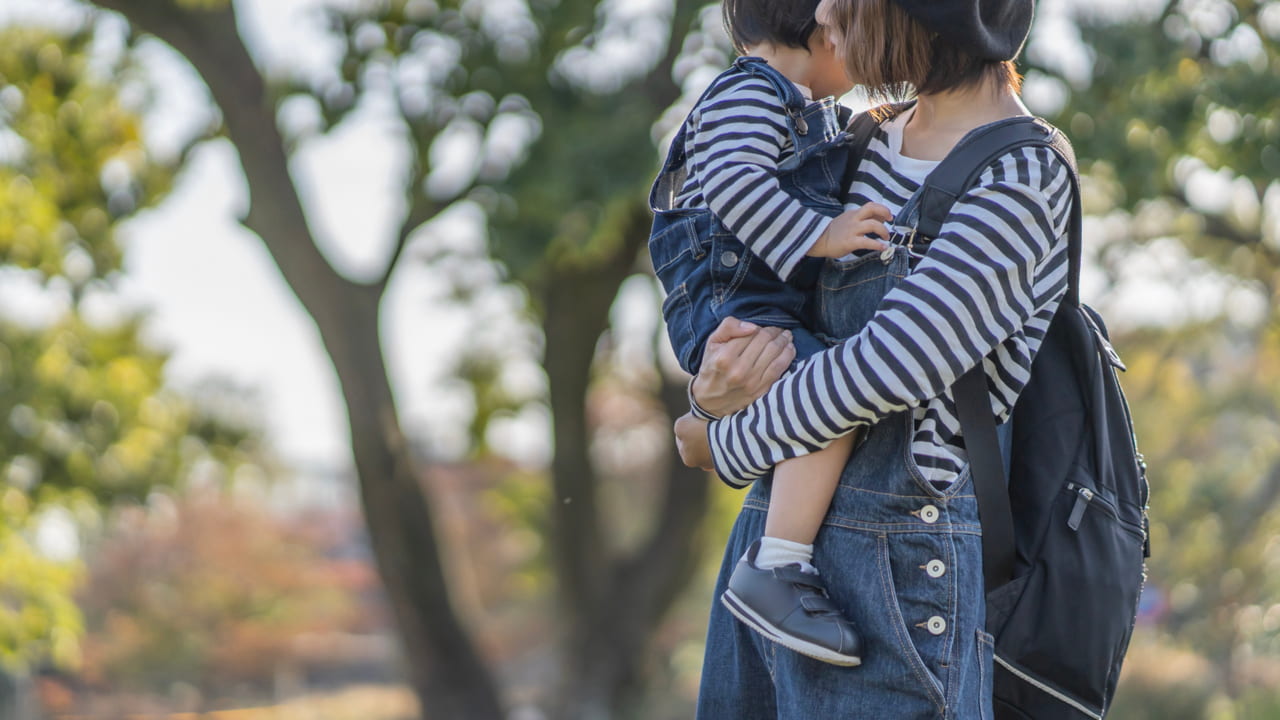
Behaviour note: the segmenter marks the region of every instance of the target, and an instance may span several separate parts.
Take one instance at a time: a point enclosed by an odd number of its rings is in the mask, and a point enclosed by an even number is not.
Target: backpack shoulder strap
[[[930,174],[920,189],[920,220],[916,230],[929,237],[937,237],[953,205],[997,158],[1021,147],[1038,146],[1051,148],[1068,166],[1072,185],[1072,208],[1069,229],[1069,274],[1067,295],[1063,302],[1079,305],[1078,283],[1081,248],[1080,198],[1074,152],[1062,133],[1041,120],[1029,117],[1012,119],[980,128],[966,136]],[[1015,556],[1014,527],[1003,459],[999,446],[984,365],[980,363],[963,375],[953,387],[982,526],[985,588],[989,592],[1012,579]]]
[[[1052,150],[1067,165],[1072,185],[1072,207],[1069,225],[1069,266],[1067,300],[1073,305],[1079,305],[1078,284],[1082,249],[1080,240],[1081,212],[1078,173],[1074,150],[1065,136],[1050,124],[1038,118],[1025,116],[987,125],[966,135],[926,178],[920,189],[920,219],[917,231],[930,238],[937,238],[954,202],[977,182],[982,173],[998,158],[1018,148],[1040,146]]]

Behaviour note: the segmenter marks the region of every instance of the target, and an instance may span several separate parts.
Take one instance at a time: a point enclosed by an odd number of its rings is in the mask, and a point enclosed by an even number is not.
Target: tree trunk
[[[557,281],[543,291],[545,355],[555,436],[552,552],[560,581],[560,616],[569,620],[564,639],[566,662],[561,717],[588,720],[624,716],[642,684],[642,668],[654,633],[701,559],[695,540],[707,508],[709,483],[705,473],[674,462],[667,476],[654,530],[633,554],[613,558],[603,540],[596,490],[599,480],[589,456],[591,433],[585,410],[595,346],[608,323],[608,312],[623,280],[631,273],[649,223],[647,209],[637,206],[622,230],[623,241],[609,257],[587,269],[557,272]],[[666,382],[661,397],[671,423],[688,409],[683,384]]]
[[[389,383],[378,335],[379,319],[377,293],[347,293],[354,311],[344,317],[346,323],[321,322],[321,334],[339,377],[350,418],[352,446],[364,512],[380,573],[402,637],[409,662],[407,670],[428,719],[497,720],[503,717],[494,682],[458,619],[448,594],[433,520],[413,456],[403,434]]]

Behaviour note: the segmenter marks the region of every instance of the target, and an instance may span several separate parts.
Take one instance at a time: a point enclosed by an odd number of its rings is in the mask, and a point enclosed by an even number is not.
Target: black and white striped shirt
[[[977,184],[956,202],[938,237],[913,271],[884,298],[868,326],[842,344],[813,357],[743,411],[710,424],[709,435],[717,472],[730,484],[745,485],[782,460],[812,452],[860,426],[871,425],[890,414],[910,409],[914,417],[913,456],[928,481],[952,483],[967,461],[950,386],[959,376],[982,360],[992,389],[993,408],[1003,421],[1028,379],[1031,361],[1067,288],[1067,235],[1072,195],[1067,167],[1047,148],[1024,148],[998,158],[981,176]],[[905,114],[882,127],[872,140],[846,202],[853,206],[877,201],[897,212],[936,164],[901,156],[901,130],[908,118]]]
[[[805,207],[781,188],[775,175],[780,164],[795,152],[788,130],[786,112],[769,81],[736,68],[718,78],[698,105],[690,112],[685,142],[687,177],[674,203],[677,208],[708,208],[739,240],[783,279],[788,278],[832,219]]]

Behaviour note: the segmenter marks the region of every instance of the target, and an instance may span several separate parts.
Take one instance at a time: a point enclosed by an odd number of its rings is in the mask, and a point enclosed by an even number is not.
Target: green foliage
[[[176,0],[177,5],[188,9],[199,10],[215,10],[223,8],[227,5],[230,0]]]
[[[106,295],[122,258],[116,234],[121,221],[160,201],[172,184],[173,168],[153,160],[142,145],[140,116],[122,101],[120,82],[133,71],[128,51],[111,58],[93,50],[94,34],[87,28],[64,35],[36,29],[0,29],[0,264],[10,277],[38,277],[49,295],[68,307],[53,320],[37,322],[19,313],[0,318],[0,558],[0,661],[10,667],[38,661],[75,663],[81,622],[70,594],[79,576],[78,563],[48,558],[33,540],[49,510],[61,510],[79,523],[92,523],[102,507],[146,498],[155,487],[176,485],[199,467],[230,467],[260,453],[255,432],[240,423],[206,413],[164,386],[166,355],[146,346],[141,337],[141,317],[106,325],[89,323],[80,314],[80,300],[89,290]]]
[[[14,488],[0,489],[0,671],[20,668],[33,658],[45,658],[62,665],[74,664],[79,658],[78,636],[81,630],[81,616],[70,596],[79,576],[75,564],[53,562],[37,552],[17,529],[27,523],[30,508],[24,495]]]
[[[1266,214],[1258,210],[1259,200],[1280,174],[1280,4],[1272,0],[1171,0],[1153,16],[1139,12],[1118,23],[1106,13],[1078,16],[1081,34],[1093,57],[1091,73],[1071,90],[1070,101],[1055,120],[1070,135],[1085,168],[1110,180],[1105,186],[1109,205],[1136,212],[1163,202],[1160,222],[1140,228],[1140,238],[1170,234],[1183,239],[1197,254],[1224,260],[1236,246],[1245,245],[1246,256],[1236,256],[1233,271],[1252,264],[1263,277],[1276,269],[1279,246],[1262,244]],[[1197,191],[1194,175],[1217,171],[1240,181],[1226,204]],[[1195,210],[1197,222],[1179,222],[1181,209]]]
[[[140,117],[121,103],[114,78],[128,74],[129,64],[122,59],[103,67],[90,67],[91,31],[83,30],[64,37],[42,30],[11,28],[0,31],[0,137],[5,138],[0,164],[0,263],[37,270],[46,277],[62,276],[79,285],[119,269],[122,254],[114,236],[116,221],[158,201],[171,185],[172,169],[155,163],[142,146]]]
[[[252,434],[200,414],[188,401],[163,387],[164,355],[148,348],[140,341],[138,320],[109,328],[96,328],[72,315],[49,327],[33,330],[10,324],[0,324],[0,406],[8,409],[8,422],[0,431],[0,449],[6,479],[11,486],[27,490],[37,502],[57,501],[69,492],[83,492],[101,504],[143,499],[156,484],[171,484],[188,474],[196,463],[220,453],[219,460],[233,462],[254,451]]]

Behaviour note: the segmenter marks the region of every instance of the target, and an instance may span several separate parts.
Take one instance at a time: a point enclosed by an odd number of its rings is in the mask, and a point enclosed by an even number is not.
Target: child
[[[821,262],[807,258],[840,258],[855,250],[884,250],[890,246],[869,236],[888,237],[889,210],[875,203],[842,213],[844,165],[850,161],[841,131],[846,115],[833,98],[851,90],[842,64],[813,18],[819,0],[723,0],[724,22],[742,56],[710,85],[679,130],[649,199],[656,217],[649,245],[655,269],[668,295],[662,306],[673,346],[684,370],[696,375],[708,336],[726,316],[791,330],[798,362],[828,347],[802,325],[807,297]],[[782,462],[776,467],[764,537],[741,559],[721,600],[732,613],[757,632],[800,653],[837,665],[860,665],[861,644],[854,626],[835,608],[812,561],[813,545],[854,442],[847,435],[820,452]]]

